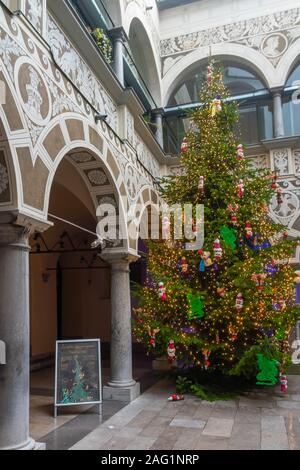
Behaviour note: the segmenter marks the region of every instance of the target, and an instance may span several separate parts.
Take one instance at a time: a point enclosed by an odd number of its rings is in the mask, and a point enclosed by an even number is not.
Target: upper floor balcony
[[[103,42],[104,46],[99,45],[99,50],[110,67],[114,70],[118,67],[116,49],[117,45],[116,40],[116,28],[120,25],[116,25],[109,12],[105,4],[102,0],[93,0],[88,2],[85,0],[66,0],[75,10],[79,19],[90,33],[92,39],[97,41],[93,33],[99,29],[103,32],[104,37]],[[134,24],[130,36],[125,38],[122,44],[122,56],[124,77],[121,81],[124,86],[133,88],[147,111],[157,108],[158,106],[148,86],[144,77],[147,65],[142,63],[143,57],[140,50],[138,50],[136,41],[139,43],[138,31],[134,31]]]

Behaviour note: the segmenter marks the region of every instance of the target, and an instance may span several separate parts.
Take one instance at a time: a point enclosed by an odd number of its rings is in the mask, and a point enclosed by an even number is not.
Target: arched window
[[[224,82],[229,90],[230,95],[234,97],[240,104],[240,123],[239,127],[242,141],[246,143],[257,143],[261,140],[268,139],[273,137],[273,103],[266,86],[260,77],[253,71],[243,65],[233,62],[226,61],[219,64],[223,71]],[[177,152],[183,137],[190,127],[190,123],[186,113],[186,108],[193,108],[200,101],[199,96],[203,81],[206,80],[207,68],[207,64],[201,64],[186,73],[171,95],[167,105],[166,113],[165,140],[166,150],[173,154]],[[170,112],[168,115],[168,108]]]
[[[286,87],[289,87],[297,85],[297,84],[295,84],[296,81],[300,82],[300,63],[296,65],[296,66],[290,74],[286,83]],[[298,87],[299,87],[299,83],[298,82]]]
[[[243,67],[233,64],[223,64],[224,74],[224,82],[232,96],[237,96],[254,92],[266,89],[266,88],[262,81],[251,71]],[[199,95],[202,84],[206,76],[206,65],[202,66],[195,70],[195,69],[187,75],[184,78],[176,88],[169,99],[168,106],[175,106],[199,101]]]
[[[283,102],[283,115],[284,119],[285,135],[289,136],[294,135],[300,135],[300,105],[299,101],[300,97],[300,92],[296,91],[300,89],[300,62],[294,68],[290,74],[287,80],[284,93]]]

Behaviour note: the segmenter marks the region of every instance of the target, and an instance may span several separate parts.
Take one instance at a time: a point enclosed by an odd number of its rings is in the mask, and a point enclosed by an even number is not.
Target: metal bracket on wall
[[[0,365],[5,365],[6,363],[6,344],[2,341],[0,339]]]

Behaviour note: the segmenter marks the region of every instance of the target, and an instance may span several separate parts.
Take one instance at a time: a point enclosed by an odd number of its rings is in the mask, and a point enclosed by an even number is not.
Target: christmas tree
[[[89,396],[86,390],[84,382],[84,373],[80,364],[77,358],[75,358],[75,369],[73,370],[74,376],[74,380],[72,388],[70,395],[71,395],[72,402],[76,403],[80,402],[84,402],[88,401],[89,397]]]
[[[266,170],[254,170],[244,155],[244,148],[239,139],[238,124],[238,106],[231,98],[223,82],[221,70],[210,64],[200,95],[201,106],[193,112],[191,130],[183,141],[181,158],[182,174],[162,179],[162,197],[168,205],[181,204],[204,205],[205,235],[203,249],[194,251],[186,250],[189,239],[177,240],[173,237],[175,221],[174,216],[162,217],[163,235],[160,240],[148,242],[148,278],[146,284],[139,290],[140,306],[136,311],[135,334],[138,340],[147,345],[148,351],[158,357],[168,355],[171,364],[184,368],[200,368],[205,371],[218,370],[225,374],[244,374],[250,376],[259,372],[258,359],[275,360],[284,369],[289,356],[289,335],[299,315],[299,311],[294,302],[295,278],[294,270],[289,261],[294,251],[297,241],[289,239],[284,227],[273,222],[268,214],[270,202],[280,205],[285,200],[276,174]],[[195,232],[198,226],[195,208],[192,216]]]

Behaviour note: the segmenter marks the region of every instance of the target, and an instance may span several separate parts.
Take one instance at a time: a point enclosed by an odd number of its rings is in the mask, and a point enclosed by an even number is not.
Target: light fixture
[[[96,123],[100,121],[106,121],[108,117],[108,115],[106,115],[96,114],[95,117],[95,121]]]

